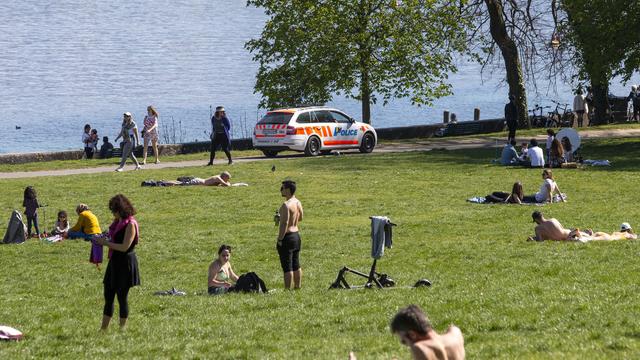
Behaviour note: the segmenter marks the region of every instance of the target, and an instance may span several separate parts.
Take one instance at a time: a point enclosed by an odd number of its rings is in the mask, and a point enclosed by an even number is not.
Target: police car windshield
[[[288,124],[293,115],[293,113],[283,112],[271,112],[264,116],[258,123],[259,124]]]

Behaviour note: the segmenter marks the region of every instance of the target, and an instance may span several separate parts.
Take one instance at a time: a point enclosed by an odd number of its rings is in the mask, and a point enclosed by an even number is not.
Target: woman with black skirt
[[[129,312],[127,297],[130,288],[140,284],[138,262],[134,249],[139,239],[139,231],[137,222],[133,216],[136,212],[129,200],[123,194],[118,194],[109,200],[109,208],[114,216],[114,220],[109,229],[109,238],[98,238],[96,242],[109,248],[109,260],[104,278],[104,293],[105,303],[101,330],[107,329],[114,311],[114,300],[117,295],[119,305],[120,329],[125,327]]]

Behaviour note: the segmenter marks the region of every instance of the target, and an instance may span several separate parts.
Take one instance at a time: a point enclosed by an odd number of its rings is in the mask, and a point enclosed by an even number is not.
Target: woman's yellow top
[[[79,214],[78,221],[69,231],[80,231],[86,234],[100,234],[101,232],[100,226],[97,217],[89,210],[85,210]]]

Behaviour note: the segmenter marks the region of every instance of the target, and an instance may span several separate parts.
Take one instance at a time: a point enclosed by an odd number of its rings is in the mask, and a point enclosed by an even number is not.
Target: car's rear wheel
[[[307,144],[305,148],[305,154],[308,156],[316,156],[320,154],[320,150],[321,144],[319,137],[313,136],[308,139]]]
[[[272,158],[276,157],[278,153],[277,151],[269,150],[262,150],[262,151],[265,156],[265,157]]]
[[[375,143],[375,138],[372,133],[368,132],[369,133],[364,134],[363,138],[362,138],[359,150],[362,153],[371,153],[373,150],[376,144]]]

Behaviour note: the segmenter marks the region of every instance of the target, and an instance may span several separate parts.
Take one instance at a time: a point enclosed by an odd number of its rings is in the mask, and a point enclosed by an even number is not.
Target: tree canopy
[[[362,120],[370,123],[370,104],[380,100],[385,104],[393,98],[407,98],[415,105],[431,104],[434,99],[451,94],[451,87],[447,82],[448,73],[457,71],[454,61],[455,53],[464,51],[466,44],[464,35],[465,21],[460,15],[459,6],[465,1],[415,0],[248,0],[248,5],[263,8],[268,18],[260,37],[249,41],[246,45],[259,65],[255,90],[262,95],[261,107],[288,106],[301,103],[323,103],[331,100],[333,96],[341,94],[362,101]]]

